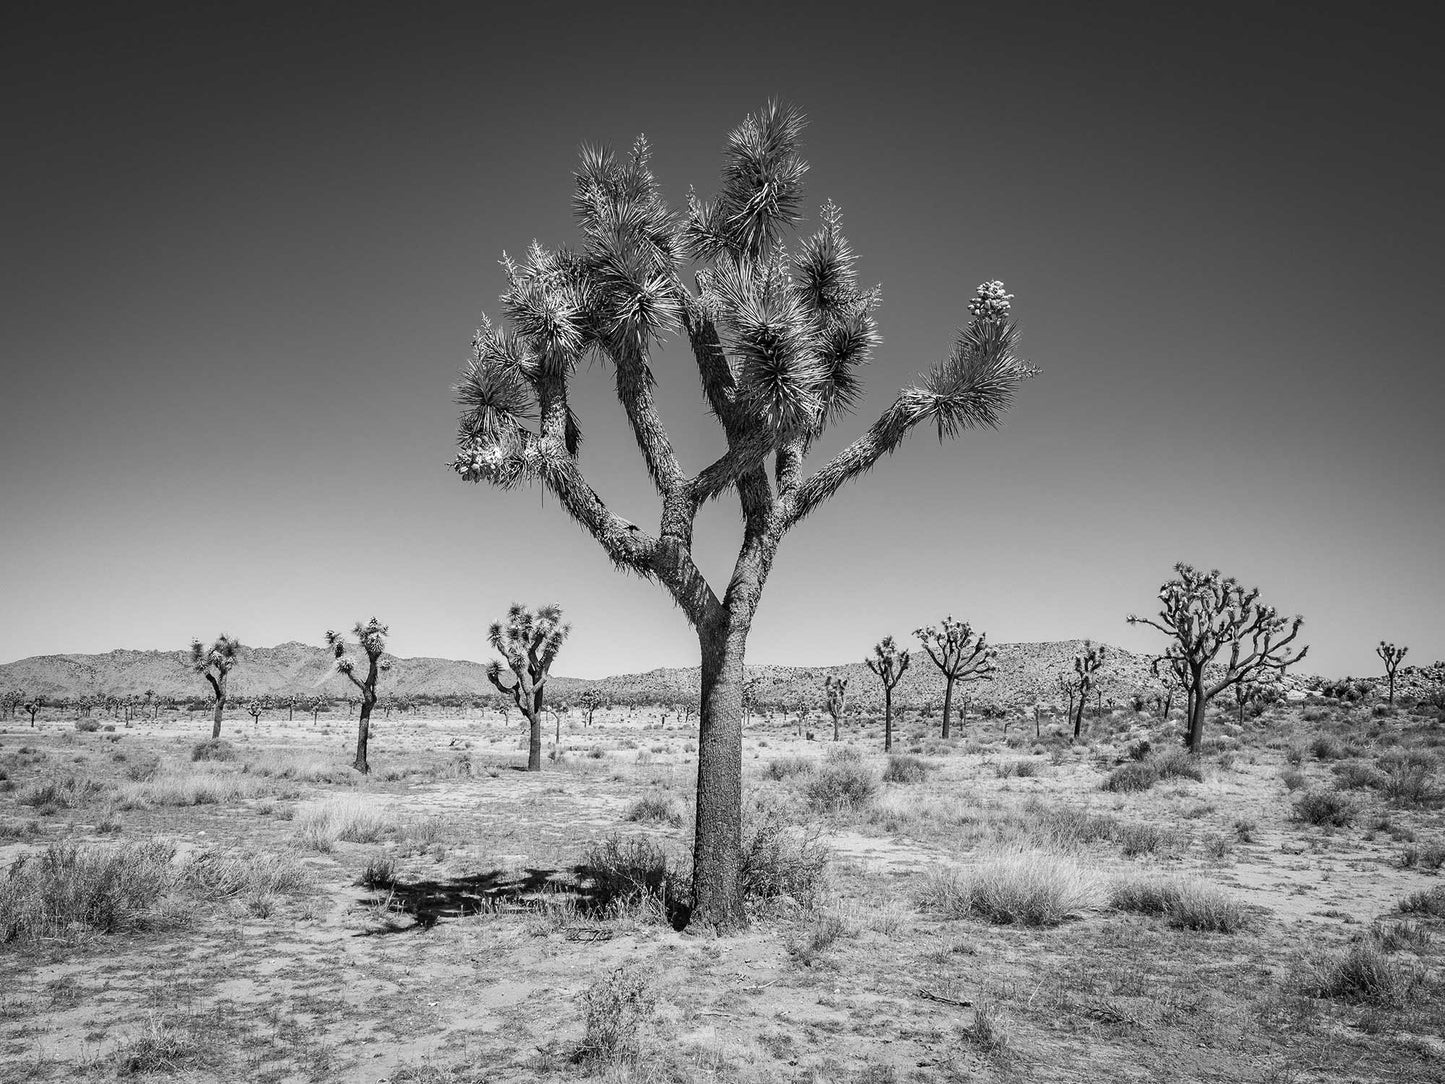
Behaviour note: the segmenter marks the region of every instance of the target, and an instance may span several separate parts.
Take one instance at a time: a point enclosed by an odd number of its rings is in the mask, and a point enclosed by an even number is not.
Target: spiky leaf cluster
[[[1094,646],[1090,640],[1085,640],[1082,651],[1074,656],[1074,676],[1071,684],[1080,696],[1087,697],[1096,682],[1096,675],[1105,662],[1105,649],[1103,645]]]
[[[488,640],[493,649],[503,656],[503,661],[493,659],[488,664],[487,675],[492,684],[500,691],[511,696],[520,708],[530,715],[535,710],[533,697],[545,684],[556,656],[571,630],[570,625],[563,624],[561,608],[555,604],[544,605],[533,612],[514,602],[510,607],[505,621],[495,622],[488,628]],[[513,684],[509,686],[502,681],[503,665],[513,674]]]
[[[845,676],[829,674],[825,676],[824,682],[827,710],[834,719],[838,718],[845,712],[847,690],[849,679]]]
[[[1394,644],[1381,640],[1376,650],[1376,654],[1380,657],[1385,665],[1387,673],[1394,673],[1408,651],[1408,647],[1398,647]]]
[[[865,659],[866,666],[884,683],[886,689],[891,690],[899,683],[910,664],[910,651],[899,648],[891,634],[875,645],[873,657]]]
[[[368,671],[365,680],[356,675],[357,662],[349,653],[350,647],[344,635],[334,630],[327,630],[324,639],[334,656],[334,671],[343,675],[364,692],[374,693],[377,675],[390,669],[390,660],[383,659],[389,629],[375,617],[366,622],[358,621],[352,629],[357,645],[366,655],[368,662]]]
[[[996,651],[987,645],[985,632],[976,635],[970,624],[954,620],[950,613],[939,626],[930,625],[919,628],[914,633],[937,668],[946,676],[954,680],[972,681],[990,678],[995,670]]]

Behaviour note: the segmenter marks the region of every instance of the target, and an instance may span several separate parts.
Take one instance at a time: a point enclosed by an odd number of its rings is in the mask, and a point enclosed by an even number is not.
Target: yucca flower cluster
[[[969,312],[976,319],[982,321],[1002,321],[1009,317],[1013,295],[1005,292],[1004,283],[999,279],[979,284],[974,297],[969,302]]]

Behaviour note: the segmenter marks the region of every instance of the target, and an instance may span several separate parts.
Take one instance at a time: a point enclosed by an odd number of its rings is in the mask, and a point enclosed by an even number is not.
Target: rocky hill
[[[0,691],[16,689],[51,700],[81,696],[142,695],[149,690],[162,699],[177,700],[206,697],[206,685],[190,671],[187,652],[116,650],[102,655],[40,655],[0,666]],[[327,692],[339,697],[347,694],[350,684],[333,672],[327,650],[295,641],[268,648],[245,647],[230,681],[233,698],[267,694]],[[1058,699],[1057,675],[1072,672],[1072,660],[1082,641],[997,645],[997,670],[993,678],[969,685],[969,702],[1023,705]],[[861,661],[832,667],[748,666],[750,699],[759,709],[821,708],[823,676],[835,672],[849,677],[849,707],[865,711],[882,710],[882,686]],[[622,705],[696,704],[700,689],[699,669],[693,668],[655,670],[594,680],[555,677],[549,687],[553,700],[568,700],[585,689],[597,688],[605,702]],[[487,697],[494,694],[481,662],[432,658],[391,658],[392,667],[383,683],[386,693],[415,697]],[[1100,683],[1105,698],[1121,701],[1149,684],[1148,658],[1109,646]],[[913,663],[895,693],[895,704],[910,708],[942,705],[943,680],[926,656],[915,651]]]

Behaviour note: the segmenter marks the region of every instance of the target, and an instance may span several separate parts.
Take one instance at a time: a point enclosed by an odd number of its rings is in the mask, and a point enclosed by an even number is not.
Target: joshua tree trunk
[[[1189,707],[1189,725],[1185,740],[1186,748],[1192,752],[1197,751],[1201,741],[1205,720],[1206,698],[1198,691],[1191,693]]]
[[[838,742],[840,739],[840,722],[838,714],[833,714],[833,738],[834,742]]]
[[[741,889],[742,716],[746,641],[752,614],[723,612],[712,625],[699,631],[701,654],[701,700],[698,768],[699,786],[695,828],[694,883],[696,887],[692,920],[704,927],[733,930],[746,924]]]
[[[1087,699],[1087,693],[1082,693],[1078,698],[1077,707],[1074,716],[1073,740],[1078,741],[1081,735],[1082,720]]]
[[[358,771],[364,774],[369,774],[368,754],[369,732],[369,722],[376,697],[372,696],[363,699],[361,706],[359,720],[356,753],[353,767]]]
[[[891,752],[892,744],[892,729],[891,718],[892,714],[891,699],[891,687],[885,686],[885,752]]]
[[[950,735],[950,720],[952,699],[955,680],[950,676],[945,676],[945,693],[943,706],[942,737],[946,740]]]

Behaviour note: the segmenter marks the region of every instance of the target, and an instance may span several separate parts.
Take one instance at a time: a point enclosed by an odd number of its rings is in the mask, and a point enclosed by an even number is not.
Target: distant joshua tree
[[[269,704],[268,698],[264,696],[258,696],[252,698],[247,701],[245,707],[247,712],[253,719],[253,724],[258,726],[260,717]]]
[[[1308,646],[1292,654],[1289,649],[1301,629],[1303,618],[1285,619],[1274,608],[1259,604],[1259,589],[1246,590],[1232,577],[1223,577],[1217,569],[1204,573],[1182,562],[1175,566],[1176,577],[1162,585],[1157,595],[1162,605],[1157,618],[1127,617],[1128,623],[1152,626],[1172,639],[1165,652],[1152,661],[1156,674],[1162,665],[1171,671],[1188,696],[1188,725],[1184,744],[1193,752],[1201,745],[1207,703],[1228,688],[1271,672],[1280,674],[1306,656]],[[1219,655],[1227,650],[1227,661],[1219,662]],[[1216,671],[1206,676],[1207,667]]]
[[[824,684],[827,709],[833,721],[833,741],[840,741],[840,720],[846,709],[846,698],[849,679],[845,676],[829,674],[825,677]]]
[[[725,932],[744,927],[742,828],[742,694],[747,640],[779,546],[788,531],[899,447],[915,428],[931,426],[942,440],[1000,423],[1018,385],[1034,371],[1018,357],[1018,334],[1002,282],[985,282],[969,307],[972,319],[930,373],[902,391],[865,432],[814,472],[806,464],[824,432],[860,401],[862,367],[877,340],[878,290],[860,286],[838,207],[825,204],[814,236],[788,243],[804,209],[806,163],[800,152],[804,116],[774,102],[738,125],[729,136],[719,194],[711,201],[693,195],[682,214],[668,207],[650,165],[650,147],[639,137],[630,154],[585,149],[573,195],[581,244],[550,250],[534,243],[522,265],[506,259],[505,328],[484,321],[456,396],[462,410],[454,469],[463,480],[505,487],[539,484],[602,546],[613,565],[661,584],[697,632],[702,669],[691,922]],[[613,511],[583,473],[572,375],[596,357],[614,371],[617,396],[662,505],[657,532],[648,532]],[[728,446],[712,464],[692,475],[663,422],[652,370],[666,336],[684,331],[706,398]],[[714,590],[695,561],[694,526],[701,509],[726,494],[737,497],[743,537],[723,590]]]
[[[592,724],[594,713],[603,706],[603,699],[601,693],[595,689],[588,689],[580,693],[577,699],[578,707],[584,714],[585,721],[584,726],[589,729]]]
[[[368,623],[356,623],[353,632],[368,661],[366,678],[358,678],[355,673],[356,663],[347,653],[348,646],[343,636],[331,629],[326,632],[325,639],[335,658],[335,670],[346,677],[359,690],[361,708],[359,718],[356,752],[353,767],[363,774],[369,773],[368,752],[370,716],[377,699],[376,687],[379,675],[390,667],[390,662],[382,659],[389,630],[374,617]]]
[[[1392,643],[1381,640],[1376,652],[1384,663],[1388,682],[1388,704],[1393,706],[1395,692],[1396,672],[1401,662],[1408,651],[1408,647],[1397,647]]]
[[[996,653],[986,645],[986,634],[980,632],[975,639],[971,626],[964,622],[956,622],[949,614],[939,626],[925,626],[914,633],[935,665],[944,676],[945,684],[942,724],[942,737],[949,738],[951,710],[955,683],[961,681],[965,683],[990,678],[996,668],[993,662]]]
[[[227,696],[227,686],[229,674],[239,662],[240,642],[222,633],[207,649],[198,639],[192,641],[190,652],[191,665],[194,672],[204,677],[212,688],[214,699],[214,710],[212,739],[218,739],[221,732],[222,718]]]
[[[304,703],[304,710],[308,711],[312,716],[314,725],[318,721],[319,713],[327,708],[330,703],[330,699],[323,694],[318,693],[307,698]]]
[[[1077,693],[1078,701],[1073,720],[1073,740],[1078,741],[1081,735],[1082,719],[1090,691],[1094,688],[1097,672],[1105,660],[1105,654],[1103,645],[1096,647],[1086,639],[1083,651],[1074,657],[1074,676],[1072,682],[1072,690]]]
[[[43,700],[39,697],[32,697],[23,704],[24,709],[29,713],[32,728],[36,728],[36,717],[43,707]]]
[[[873,658],[865,659],[866,666],[883,682],[885,693],[885,753],[892,750],[892,693],[907,670],[910,662],[909,650],[899,649],[890,634],[875,646]]]
[[[501,675],[503,663],[493,659],[488,665],[487,678],[500,692],[511,697],[529,723],[528,771],[540,771],[542,766],[542,743],[541,732],[544,690],[554,659],[571,630],[569,626],[561,623],[561,608],[554,604],[545,605],[534,613],[515,603],[509,609],[506,624],[499,622],[491,624],[488,634],[489,643],[503,658],[514,679],[510,686],[504,684]]]

